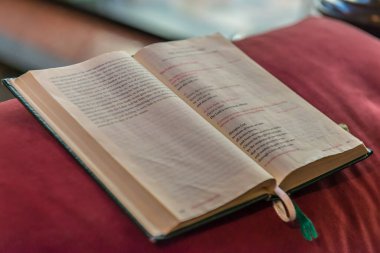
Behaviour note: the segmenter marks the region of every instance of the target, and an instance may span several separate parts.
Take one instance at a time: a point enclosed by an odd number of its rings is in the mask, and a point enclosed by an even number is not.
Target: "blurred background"
[[[258,34],[295,23],[311,15],[325,15],[349,22],[375,34],[379,31],[380,17],[380,0],[194,0],[58,0],[54,1],[40,0],[0,0],[0,78],[17,76],[28,70],[54,67],[66,65],[82,61],[102,53],[115,50],[124,50],[132,54],[142,47],[155,42],[179,39],[210,34],[217,32],[232,40],[242,39],[248,36]],[[1,86],[0,91],[0,102],[13,96]]]

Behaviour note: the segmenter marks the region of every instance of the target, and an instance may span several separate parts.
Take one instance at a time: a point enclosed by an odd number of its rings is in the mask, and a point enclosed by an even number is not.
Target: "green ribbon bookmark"
[[[301,233],[306,240],[311,241],[319,236],[311,220],[306,216],[295,202],[293,202],[294,208],[295,206],[296,215],[296,219],[300,227]]]
[[[274,190],[277,197],[274,197],[273,201],[272,201],[274,209],[282,221],[287,222],[296,221],[300,227],[301,233],[306,240],[311,241],[317,238],[318,234],[311,220],[304,214],[300,208],[295,202],[290,199],[289,195],[280,188],[281,187],[276,186]]]

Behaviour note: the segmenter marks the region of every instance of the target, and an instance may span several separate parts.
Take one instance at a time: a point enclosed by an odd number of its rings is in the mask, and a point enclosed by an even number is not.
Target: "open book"
[[[361,141],[350,134],[309,104],[249,58],[230,42],[218,35],[156,44],[145,47],[132,57],[124,52],[111,52],[78,64],[60,68],[31,71],[15,79],[8,79],[3,82],[118,201],[153,239],[162,239],[247,204],[276,195],[275,190],[280,188],[288,192],[298,189],[322,176],[349,165],[368,156],[368,151]]]

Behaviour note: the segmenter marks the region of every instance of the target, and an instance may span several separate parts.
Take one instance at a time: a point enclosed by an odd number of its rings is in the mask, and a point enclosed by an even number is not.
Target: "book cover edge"
[[[263,195],[225,210],[210,217],[165,235],[154,236],[149,233],[128,210],[91,170],[75,153],[63,140],[34,109],[14,87],[10,82],[11,78],[3,79],[1,80],[4,85],[24,106],[41,124],[64,148],[78,163],[95,181],[128,216],[152,242],[156,242],[166,240],[178,236],[202,226],[206,224],[240,210],[257,202],[264,200],[271,201],[277,197],[275,196]],[[364,155],[315,178],[287,191],[288,194],[292,194],[343,169],[352,165],[369,157],[373,152],[371,149],[367,148],[368,152]]]
[[[34,109],[24,98],[13,86],[8,79],[3,79],[2,82],[7,89],[18,99],[21,103],[36,119],[40,123],[64,148],[76,161],[95,181],[111,198],[131,219],[143,232],[146,236],[152,240],[155,237],[149,233],[134,217],[128,210],[116,197],[102,182],[91,170],[76,154],[63,140]]]
[[[15,88],[10,82],[11,78],[1,79],[3,84],[21,103],[36,119],[63,147],[76,161],[95,181],[111,198],[129,217],[150,240],[154,242],[165,240],[187,232],[208,223],[232,213],[261,200],[268,199],[268,195],[263,195],[249,201],[233,207],[198,222],[167,234],[163,235],[154,236],[148,232],[120,201],[117,198],[102,182],[91,170],[62,139],[49,125],[39,114],[25,99]]]

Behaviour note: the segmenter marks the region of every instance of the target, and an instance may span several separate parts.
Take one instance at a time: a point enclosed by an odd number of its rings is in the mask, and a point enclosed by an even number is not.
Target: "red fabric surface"
[[[380,209],[379,196],[380,168],[378,145],[380,141],[380,44],[378,40],[354,28],[328,19],[312,18],[294,26],[247,39],[236,43],[242,50],[303,97],[337,122],[345,122],[353,133],[376,152],[367,160],[329,177],[303,190],[292,197],[312,220],[321,236],[316,241],[308,242],[301,237],[299,230],[284,223],[276,216],[270,204],[262,202],[190,233],[160,244],[152,244],[122,211],[77,163],[65,151],[45,129],[15,100],[0,103],[0,252],[380,252]]]

